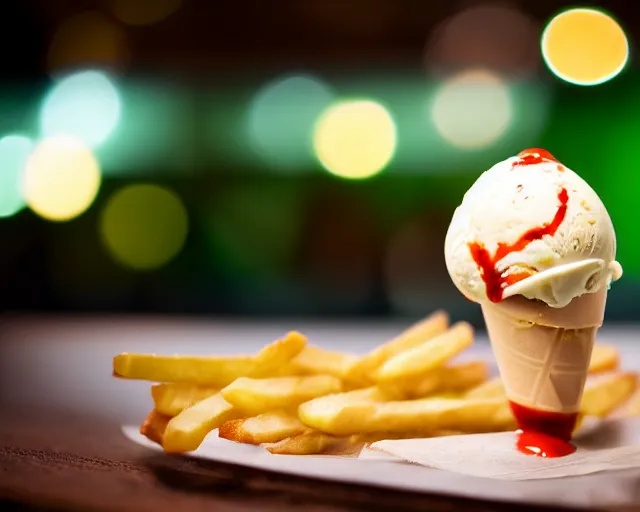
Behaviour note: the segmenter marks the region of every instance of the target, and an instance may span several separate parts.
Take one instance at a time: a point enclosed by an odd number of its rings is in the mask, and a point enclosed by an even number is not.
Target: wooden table
[[[513,505],[387,490],[319,481],[223,464],[155,453],[126,439],[121,433],[117,424],[89,418],[72,417],[55,413],[13,411],[4,415],[0,427],[0,497],[18,510],[134,511],[142,512],[214,510],[218,512],[231,511],[284,511],[303,510],[307,512],[346,511],[452,511],[514,511]],[[522,511],[546,510],[532,507],[517,507]]]

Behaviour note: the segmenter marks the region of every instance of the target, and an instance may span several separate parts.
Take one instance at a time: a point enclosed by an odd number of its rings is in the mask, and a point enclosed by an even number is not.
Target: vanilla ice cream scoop
[[[623,268],[615,261],[616,239],[612,222],[604,205],[594,190],[581,178],[543,149],[529,149],[494,166],[482,174],[465,195],[454,214],[445,239],[445,256],[447,268],[454,283],[467,298],[476,302],[499,302],[505,298],[517,295],[539,300],[554,308],[563,308],[576,297],[596,292],[621,276]]]

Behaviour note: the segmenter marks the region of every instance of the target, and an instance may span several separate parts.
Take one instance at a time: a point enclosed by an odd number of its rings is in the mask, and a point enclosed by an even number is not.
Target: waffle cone
[[[601,291],[576,298],[564,308],[552,308],[542,303],[525,299],[521,296],[509,298],[499,303],[482,304],[482,310],[492,347],[507,396],[512,401],[535,409],[565,413],[577,412],[580,405],[596,334],[603,321],[607,290],[604,286]]]

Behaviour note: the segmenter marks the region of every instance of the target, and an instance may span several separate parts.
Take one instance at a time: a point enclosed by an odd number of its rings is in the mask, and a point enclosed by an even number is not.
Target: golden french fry
[[[330,398],[333,403],[343,402],[345,403],[366,402],[385,402],[398,399],[397,395],[389,390],[376,386],[370,386],[370,387],[347,391],[324,396],[320,398]]]
[[[625,418],[634,417],[640,416],[640,388],[637,388],[631,396],[622,406],[615,410],[611,417]]]
[[[356,355],[327,350],[313,345],[306,345],[302,351],[292,360],[292,365],[304,374],[331,375],[342,379],[347,375],[350,369],[358,359]]]
[[[220,426],[218,435],[222,438],[242,443],[254,444],[271,443],[275,443],[289,437],[303,433],[308,428],[298,419],[297,415],[281,410],[261,414],[251,418],[231,420]]]
[[[175,416],[188,407],[201,400],[216,394],[219,390],[215,388],[204,387],[181,383],[167,383],[152,385],[151,390],[152,397],[154,401],[156,411],[163,414],[171,417]]]
[[[426,318],[410,327],[395,338],[374,349],[354,363],[344,377],[344,381],[352,381],[365,383],[373,383],[373,373],[388,360],[399,354],[420,344],[444,332],[449,327],[449,319],[446,312],[439,310],[433,313]]]
[[[123,378],[165,382],[188,383],[211,386],[223,386],[234,380],[237,376],[250,374],[255,366],[254,359],[250,356],[209,357],[187,356],[166,356],[151,354],[134,354],[124,353],[115,357],[113,363],[114,375]]]
[[[309,375],[309,373],[305,371],[300,367],[293,364],[293,360],[288,362],[284,363],[270,373],[267,377],[279,377],[302,376]]]
[[[592,374],[600,373],[614,370],[619,367],[619,361],[620,357],[618,349],[614,346],[610,345],[596,343],[593,348],[589,368],[589,373]]]
[[[239,378],[223,389],[221,393],[225,400],[243,412],[247,417],[263,413],[273,409],[285,408],[292,408],[304,402],[319,396],[340,392],[342,388],[341,379],[328,375],[316,375],[318,376],[282,377],[259,379]]]
[[[500,377],[496,377],[468,391],[464,396],[466,399],[483,399],[503,397],[506,396],[504,387]]]
[[[198,448],[209,432],[219,427],[227,421],[240,417],[240,413],[230,404],[218,393],[210,397],[198,402],[184,410],[168,422],[164,435],[163,445],[166,452],[179,453],[192,451]]]
[[[113,371],[115,376],[125,378],[170,383],[187,383],[222,388],[242,376],[263,376],[293,358],[305,346],[306,338],[298,332],[290,332],[284,338],[265,347],[255,356],[189,356],[181,355],[167,356],[151,354],[139,354],[125,353],[117,355],[113,361]]]
[[[638,382],[638,376],[634,373],[624,372],[617,372],[610,375],[603,375],[596,378],[588,379],[587,383],[584,390],[581,403],[581,414],[586,415],[600,417],[606,417],[630,398],[636,389]]]
[[[340,436],[376,432],[401,432],[424,429],[433,430],[456,430],[468,432],[479,432],[494,431],[497,427],[496,417],[504,407],[505,403],[504,399],[473,400],[457,399],[425,399],[405,401],[381,402],[368,402],[362,401],[354,403],[342,400],[336,400],[331,397],[321,397],[302,404],[298,410],[299,417],[305,425],[327,433]]]
[[[301,455],[310,455],[314,454],[323,455],[357,456],[366,445],[380,440],[403,439],[412,439],[437,436],[458,435],[462,432],[441,430],[436,432],[416,431],[400,433],[394,432],[387,432],[346,436],[335,436],[312,429],[308,429],[303,433],[284,439],[276,443],[263,445],[267,450],[274,454]]]
[[[284,365],[292,361],[304,348],[308,339],[299,332],[291,331],[283,339],[278,340],[263,348],[255,357],[256,366],[251,373],[246,376],[255,378],[269,377]]]
[[[487,364],[482,361],[471,361],[441,367],[419,376],[387,382],[383,382],[379,384],[382,388],[387,389],[394,394],[405,399],[422,398],[433,395],[457,395],[477,386],[486,381],[488,374]]]
[[[163,446],[163,438],[167,425],[171,418],[155,410],[152,410],[145,419],[140,428],[140,433],[152,441]]]
[[[348,437],[337,437],[309,429],[308,431],[297,435],[286,438],[276,443],[271,443],[265,444],[262,446],[272,454],[291,455],[311,455],[315,454],[330,455],[353,456],[359,454],[365,443],[354,438]]]
[[[473,344],[473,329],[471,325],[465,322],[459,322],[451,328],[439,335],[419,345],[400,353],[383,364],[375,373],[375,378],[378,382],[393,381],[413,377],[430,372],[441,366],[447,361]]]

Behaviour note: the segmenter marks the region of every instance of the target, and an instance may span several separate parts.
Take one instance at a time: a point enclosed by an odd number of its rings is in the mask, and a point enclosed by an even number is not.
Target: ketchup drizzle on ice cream
[[[569,442],[577,421],[578,413],[559,413],[532,409],[514,402],[510,402],[511,409],[520,429],[517,433],[518,437],[516,445],[519,451],[525,454],[546,458],[561,457],[575,452],[576,448]]]
[[[532,148],[524,150],[517,155],[518,160],[513,162],[512,167],[517,167],[521,166],[532,165],[550,161],[559,163],[552,154],[543,149],[537,148]]]
[[[472,257],[480,270],[481,276],[485,284],[488,299],[493,302],[500,302],[503,296],[504,286],[513,284],[529,276],[526,272],[503,276],[496,265],[510,253],[521,251],[534,241],[539,240],[546,235],[554,235],[566,216],[568,201],[568,194],[566,189],[562,188],[558,195],[560,203],[552,221],[526,231],[518,240],[511,244],[499,243],[493,257],[481,242],[469,242],[468,246]]]

